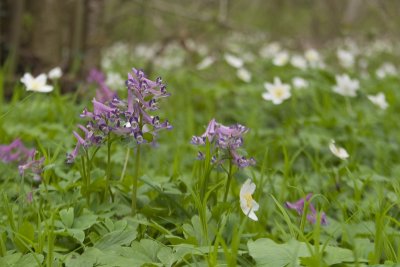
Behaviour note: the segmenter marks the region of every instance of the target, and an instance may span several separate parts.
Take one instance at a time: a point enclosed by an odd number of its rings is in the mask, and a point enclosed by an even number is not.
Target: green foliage
[[[270,59],[258,58],[244,63],[253,75],[253,80],[247,84],[235,76],[236,70],[227,65],[221,55],[209,69],[196,70],[195,65],[200,55],[187,58],[183,67],[170,69],[160,68],[172,97],[159,105],[173,126],[173,131],[160,134],[155,141],[148,132],[143,136],[148,142],[157,141],[157,145],[141,144],[140,152],[131,140],[112,139],[112,144],[92,148],[73,164],[65,164],[65,154],[73,150],[76,141],[72,134],[77,124],[86,124],[78,115],[96,94],[89,89],[63,95],[27,93],[21,85],[15,85],[15,93],[10,102],[4,101],[0,106],[0,144],[7,144],[19,137],[28,148],[37,148],[37,158],[45,157],[44,168],[39,182],[28,170],[22,178],[18,172],[18,163],[0,163],[0,266],[225,266],[341,266],[393,266],[400,261],[400,156],[400,126],[398,119],[400,96],[398,76],[376,77],[375,70],[384,62],[379,53],[368,57],[358,53],[359,60],[366,59],[370,65],[366,68],[344,69],[335,63],[332,50],[322,54],[327,60],[325,69],[297,69],[290,65],[275,67]],[[257,159],[257,166],[242,169],[213,161],[209,142],[201,148],[190,145],[191,136],[202,135],[211,117],[226,125],[239,123],[251,128],[245,137],[245,150],[239,153]],[[272,81],[276,75],[286,84],[297,75],[309,80],[309,87],[291,90],[292,96],[278,106],[262,99],[263,83]],[[261,207],[256,213],[259,221],[253,221],[242,212],[239,199],[241,186],[249,178],[257,185],[252,197]],[[351,98],[332,93],[337,73],[347,73],[360,80],[361,87],[356,98]],[[314,194],[307,206],[308,214],[300,214],[287,208],[285,204],[305,197],[308,193]],[[367,96],[383,91],[390,106],[384,111],[371,103]],[[331,153],[329,145],[332,138],[351,155],[343,161]],[[309,217],[311,202],[315,208],[315,222],[319,221],[324,212],[327,216],[327,225],[311,223]],[[123,58],[110,67],[114,71],[124,71],[124,65],[131,65],[129,59]],[[134,215],[131,209],[133,181],[137,182]],[[247,52],[255,54],[253,44],[235,44]],[[196,160],[197,150],[204,152],[205,161]],[[147,62],[158,73],[157,62]],[[172,58],[186,52],[173,50]],[[126,92],[119,91],[120,98],[126,98]]]

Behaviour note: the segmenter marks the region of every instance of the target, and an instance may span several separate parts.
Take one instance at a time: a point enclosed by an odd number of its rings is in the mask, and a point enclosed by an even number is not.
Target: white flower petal
[[[45,85],[47,80],[47,75],[43,73],[41,74],[35,78],[36,82],[37,82],[42,85]]]

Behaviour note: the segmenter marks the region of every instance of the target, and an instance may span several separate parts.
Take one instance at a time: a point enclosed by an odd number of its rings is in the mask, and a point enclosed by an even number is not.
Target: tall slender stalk
[[[204,199],[208,186],[208,183],[212,167],[211,164],[212,157],[211,154],[211,145],[209,141],[207,139],[206,144],[206,152],[203,169],[202,175],[200,183],[201,197],[201,199]]]
[[[137,190],[139,174],[140,164],[141,149],[141,145],[139,143],[136,148],[136,155],[135,166],[135,170],[133,178],[132,195],[132,215],[135,215],[137,210]]]
[[[229,161],[229,168],[227,180],[225,192],[223,201],[226,202],[227,200],[228,195],[229,191],[232,178],[232,172],[233,166],[231,158]]]
[[[125,175],[129,159],[130,153],[130,149],[128,146],[126,153],[123,167],[120,178],[120,182],[123,183],[124,183],[125,177]]]
[[[90,205],[90,193],[89,191],[90,183],[91,178],[90,180],[91,173],[90,175],[91,169],[91,160],[90,158],[87,150],[85,150],[86,155],[86,163],[83,157],[82,158],[83,167],[83,171],[85,174],[85,179],[84,183],[85,187],[85,195],[86,197],[87,205]]]
[[[109,131],[107,138],[107,162],[106,179],[106,183],[104,195],[104,199],[106,199],[108,195],[109,192],[112,198],[113,198],[110,186],[111,174],[111,147],[112,143],[110,133]]]

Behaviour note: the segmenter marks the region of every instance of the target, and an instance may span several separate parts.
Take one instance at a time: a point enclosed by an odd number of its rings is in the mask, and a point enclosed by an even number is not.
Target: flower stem
[[[123,184],[125,177],[125,175],[129,159],[130,153],[130,149],[128,146],[126,153],[123,167],[120,179],[120,183],[121,181]]]
[[[111,173],[111,146],[112,142],[110,137],[110,133],[108,133],[107,144],[107,165],[106,180],[106,184],[105,188],[104,197],[106,199],[108,195],[109,192],[113,200],[112,192],[110,187]]]
[[[226,202],[227,200],[228,195],[229,191],[232,178],[232,171],[233,167],[232,160],[229,160],[229,168],[227,180],[225,192],[223,201]]]
[[[90,191],[89,191],[91,180],[91,170],[92,166],[90,156],[89,158],[89,154],[87,150],[85,150],[86,158],[86,164],[84,164],[86,172],[85,177],[86,175],[85,184],[85,193],[88,207],[90,204]]]
[[[132,195],[132,215],[135,215],[137,210],[137,197],[136,199],[137,194],[137,190],[139,174],[140,162],[140,156],[141,152],[140,145],[139,143],[136,148],[136,155],[135,166],[135,170],[133,178]]]

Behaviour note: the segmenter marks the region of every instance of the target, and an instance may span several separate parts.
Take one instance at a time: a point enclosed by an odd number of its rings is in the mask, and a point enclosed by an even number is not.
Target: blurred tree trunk
[[[101,54],[101,50],[105,43],[104,18],[104,0],[86,0],[85,12],[86,16],[85,25],[85,29],[84,52],[85,50],[83,65],[83,69],[85,72],[92,68],[100,65]]]
[[[17,62],[19,58],[19,50],[21,38],[21,33],[22,17],[24,5],[24,1],[22,0],[15,0],[12,6],[12,19],[10,33],[10,42],[9,46],[10,52],[9,50],[10,55],[9,58],[9,69],[8,73],[10,74],[14,73],[16,68]]]
[[[104,0],[71,0],[67,1],[51,0],[37,0],[33,1],[23,0],[10,0],[7,2],[10,7],[10,20],[11,22],[6,31],[5,38],[2,42],[8,50],[6,55],[10,61],[10,73],[12,76],[15,72],[15,67],[18,63],[23,69],[33,71],[35,74],[39,72],[46,72],[51,68],[59,66],[68,71],[70,70],[74,73],[83,73],[90,68],[100,64],[100,51],[104,43],[105,36],[104,31],[103,15],[104,11]],[[23,23],[24,17],[32,19],[30,24]]]
[[[346,24],[350,24],[354,23],[357,18],[358,18],[360,13],[362,12],[363,2],[362,0],[348,0],[346,8],[344,13],[343,22]]]
[[[62,6],[59,4],[63,2],[55,0],[36,0],[31,3],[33,6],[33,12],[38,15],[35,17],[32,48],[33,55],[39,59],[41,67],[46,69],[54,67],[59,65],[61,61],[61,34],[62,26],[60,20],[63,14]]]

